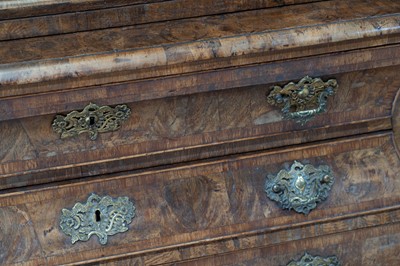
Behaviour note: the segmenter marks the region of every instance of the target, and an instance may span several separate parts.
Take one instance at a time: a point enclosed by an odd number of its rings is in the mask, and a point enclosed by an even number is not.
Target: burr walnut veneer
[[[396,0],[307,0],[231,0],[191,0],[57,1],[0,1],[0,265],[166,265],[306,265],[304,261],[313,260],[315,265],[371,265],[400,265],[400,235],[400,29],[400,2]]]

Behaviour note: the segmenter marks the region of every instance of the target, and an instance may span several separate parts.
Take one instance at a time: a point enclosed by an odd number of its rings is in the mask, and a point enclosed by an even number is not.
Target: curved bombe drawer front
[[[172,168],[120,175],[66,184],[18,193],[4,194],[0,196],[1,239],[7,239],[9,244],[0,260],[1,265],[23,262],[39,265],[45,260],[51,265],[121,258],[131,255],[145,264],[164,263],[270,245],[282,244],[287,241],[294,241],[290,252],[297,261],[306,251],[313,255],[336,255],[319,245],[312,245],[313,241],[300,239],[342,233],[356,245],[352,237],[348,237],[347,231],[400,222],[400,179],[399,175],[400,161],[393,144],[392,134],[388,132],[322,143],[233,157]],[[282,183],[274,192],[278,194],[292,190],[295,195],[307,204],[307,208],[297,208],[299,202],[288,196],[292,205],[287,206],[270,196],[267,182],[284,175],[288,187],[284,188]],[[341,240],[337,235],[327,242],[315,242],[337,247],[339,260],[345,249],[340,250]],[[385,243],[385,237],[374,240],[371,236],[365,246],[366,250],[370,249],[376,241]],[[399,233],[398,226],[386,227],[382,232]],[[309,244],[295,246],[303,240]],[[318,199],[320,193],[325,196]],[[25,246],[21,252],[19,246]]]
[[[284,82],[183,96],[109,106],[86,102],[78,109],[72,112],[2,122],[0,149],[0,189],[128,170],[243,152],[252,151],[387,129],[391,128],[391,107],[400,83],[397,66],[326,76],[299,77]]]
[[[242,265],[263,266],[267,265],[274,266],[282,265],[291,266],[322,266],[355,265],[398,265],[399,261],[398,252],[400,248],[400,224],[397,223],[392,225],[388,225],[348,232],[336,234],[328,236],[311,238],[284,244],[262,248],[253,249],[195,260],[174,264],[180,266],[188,265],[218,266],[227,265],[236,266]],[[120,265],[114,263],[109,265]]]
[[[304,3],[317,2],[317,0],[296,0],[272,1],[249,2],[243,3],[239,1],[230,3],[233,5],[225,5],[209,0],[202,0],[186,2],[181,0],[176,1],[164,0],[120,0],[111,2],[99,0],[65,1],[61,4],[58,0],[39,1],[21,0],[18,4],[2,1],[0,3],[0,18],[6,21],[0,21],[0,27],[10,29],[20,29],[18,30],[11,30],[7,33],[0,33],[0,41],[42,36],[53,35],[111,28],[169,20],[173,20],[197,16],[204,16],[230,12],[255,9],[260,8],[269,8],[273,7]],[[52,25],[52,28],[42,27],[45,25]],[[90,21],[90,23],[82,24],[84,20]],[[156,12],[162,8],[163,12]],[[138,14],[133,17],[132,14]]]

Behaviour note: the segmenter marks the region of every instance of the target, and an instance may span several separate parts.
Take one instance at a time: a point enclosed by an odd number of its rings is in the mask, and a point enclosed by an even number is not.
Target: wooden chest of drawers
[[[87,0],[83,1],[6,1],[0,5],[0,265],[60,265],[73,264],[120,265],[312,265],[400,265],[400,160],[398,148],[400,144],[400,111],[398,95],[400,84],[400,2],[395,0],[363,1],[305,1],[219,1],[200,0],[108,1]]]

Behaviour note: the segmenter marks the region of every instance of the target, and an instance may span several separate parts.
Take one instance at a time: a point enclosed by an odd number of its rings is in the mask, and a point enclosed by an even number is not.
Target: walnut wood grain
[[[158,2],[167,1],[165,0],[34,0],[36,1],[28,0],[9,0],[0,2],[0,21],[13,18],[21,18],[35,16],[48,16],[61,13],[84,11],[96,9],[102,9],[115,7],[134,4],[140,4]]]
[[[399,65],[400,61],[400,46],[395,45],[371,49],[304,58],[288,61],[282,61],[265,64],[252,65],[239,68],[232,68],[214,71],[147,80],[131,83],[126,83],[95,87],[90,87],[83,90],[70,90],[15,97],[10,97],[0,100],[0,121],[24,117],[58,113],[80,109],[90,101],[105,105],[112,105],[182,95],[204,92],[215,91],[247,86],[274,83],[300,79],[307,75],[314,76],[332,76],[340,73]]]
[[[332,233],[360,227],[377,225],[393,219],[398,221],[398,214],[390,214],[398,209],[400,185],[398,169],[400,162],[392,142],[392,135],[388,132],[343,140],[283,149],[275,151],[243,155],[212,161],[160,170],[153,170],[143,173],[112,176],[104,176],[99,179],[45,187],[39,189],[0,194],[0,205],[1,209],[19,206],[28,212],[28,216],[37,235],[35,239],[28,235],[22,241],[36,241],[40,242],[41,254],[24,258],[31,261],[40,260],[46,257],[49,265],[88,261],[101,260],[98,255],[102,253],[102,258],[132,255],[194,245],[199,245],[221,240],[232,240],[263,232],[275,232],[279,234],[287,234],[288,239],[270,238],[277,244],[287,241],[304,238],[308,232],[294,238],[286,229],[309,225],[311,230],[320,223],[326,223],[326,229]],[[71,245],[68,238],[58,228],[60,209],[73,206],[77,201],[83,201],[92,192],[102,195],[118,196],[125,195],[136,201],[137,216],[132,223],[128,232],[110,237],[108,246],[100,247],[95,239],[82,243]],[[282,210],[267,198],[263,189],[266,173],[276,173],[294,160],[316,164],[327,164],[331,166],[336,178],[334,186],[328,199],[320,205],[307,216],[289,211]],[[369,219],[361,219],[352,226],[347,227],[346,222],[333,223],[336,221],[361,215],[378,214],[382,212],[386,213]],[[13,241],[18,237],[5,232],[7,240]]]
[[[8,40],[60,34],[94,30],[148,23],[160,21],[173,20],[185,18],[256,9],[311,2],[315,2],[318,0],[287,0],[283,1],[273,0],[249,0],[245,1],[241,0],[199,0],[195,1],[189,0],[178,0],[170,1],[155,0],[151,1],[52,1],[46,1],[42,4],[43,1],[31,1],[24,3],[21,1],[14,1],[16,5],[5,6],[4,2],[0,2],[0,40]],[[22,13],[23,10],[31,10],[31,13],[26,15],[40,14],[40,17],[31,17],[23,19],[17,19],[1,21],[2,18],[16,15],[15,13]],[[68,12],[49,16],[49,13],[55,13],[61,11]]]
[[[174,263],[177,265],[186,264],[197,265],[195,264],[206,265],[206,263],[219,263],[223,261],[226,265],[231,265],[237,262],[241,262],[241,258],[236,257],[241,256],[246,259],[255,259],[263,257],[259,254],[254,254],[260,249],[270,249],[278,245],[287,248],[292,243],[296,243],[321,239],[322,236],[342,233],[341,235],[349,235],[351,230],[358,229],[365,229],[369,231],[371,226],[375,226],[384,225],[392,223],[398,223],[400,210],[388,210],[384,213],[363,215],[324,223],[312,224],[307,224],[297,227],[293,227],[288,230],[275,230],[255,233],[249,236],[238,237],[233,239],[215,241],[201,245],[194,245],[182,248],[169,249],[165,251],[153,252],[141,255],[134,256],[128,256],[110,259],[96,265],[118,266],[127,265],[170,265]],[[389,231],[384,229],[386,227],[380,227],[380,232],[383,237]],[[279,255],[281,251],[274,250],[275,257],[282,259]],[[237,259],[232,262],[231,258]],[[301,247],[295,250],[302,250]],[[330,239],[326,236],[325,239]],[[269,265],[268,263],[263,265]]]
[[[229,265],[234,266],[265,266],[286,265],[292,260],[299,260],[306,252],[324,257],[337,256],[342,265],[397,265],[400,260],[398,256],[398,251],[400,248],[400,222],[395,224],[359,230],[351,232],[296,241],[282,245],[271,246],[263,248],[254,249],[196,260],[175,263],[174,265],[209,266]],[[116,262],[103,265],[118,265]],[[140,261],[144,263],[134,265],[146,265],[145,261]],[[120,264],[124,266],[129,264]]]
[[[0,261],[2,265],[7,265],[13,263],[22,263],[26,264],[29,259],[33,257],[40,257],[41,248],[28,213],[25,206],[13,206],[11,207],[0,208]],[[35,262],[40,264],[45,263],[45,259],[40,259]],[[7,236],[13,236],[11,239]]]
[[[398,43],[398,38],[388,38],[399,35],[399,2],[388,0],[377,1],[370,9],[365,8],[365,2],[360,0],[351,2],[341,1],[326,1],[313,4],[289,6],[277,9],[259,10],[214,17],[204,17],[173,22],[152,24],[135,27],[131,29],[119,28],[96,32],[85,32],[68,35],[60,35],[41,38],[7,42],[3,42],[4,48],[1,56],[3,64],[0,68],[0,83],[5,87],[50,82],[64,83],[63,79],[76,82],[73,88],[98,84],[102,82],[109,83],[133,80],[122,73],[127,72],[152,69],[153,75],[147,74],[151,77],[168,75],[168,69],[173,66],[180,69],[180,73],[190,72],[186,68],[192,64],[235,59],[242,64],[257,63],[260,56],[278,51],[285,51],[326,44],[327,50],[335,50],[335,44],[347,50],[343,43],[351,44],[357,42],[359,48],[371,47],[371,39],[380,40],[373,46],[382,45],[382,41],[387,43],[389,39]],[[97,74],[96,81],[81,83],[82,79],[94,78]],[[102,75],[112,72],[112,77],[99,79]],[[209,64],[207,68],[200,68],[196,71],[211,69]],[[232,63],[225,67],[238,65]],[[16,51],[14,47],[22,47]],[[222,68],[218,64],[215,68]]]
[[[400,244],[400,74],[400,2],[395,0],[198,0],[80,0],[61,0],[15,1],[0,1],[0,265],[242,265],[285,265],[292,259],[299,259],[306,251],[316,255],[337,255],[344,265],[398,265]],[[135,203],[137,213],[127,232],[110,237],[107,245],[100,245],[96,237],[75,244],[59,229],[61,210],[85,201],[91,193],[115,197],[127,196]],[[267,197],[264,188],[266,177],[290,166],[296,160],[305,164],[330,165],[336,180],[327,200],[322,202],[307,216],[283,209]],[[299,80],[306,75],[339,81],[339,90],[328,101],[328,111],[303,126],[283,119],[279,109],[268,105],[265,99],[271,86]],[[128,104],[133,116],[117,131],[102,135],[94,142],[86,136],[62,140],[50,129],[54,115],[83,109],[89,102],[104,105]]]
[[[397,66],[325,77],[336,77],[340,85],[336,95],[328,101],[328,112],[317,117],[304,126],[283,119],[280,109],[267,104],[266,97],[272,84],[156,100],[139,102],[129,105],[132,111],[131,117],[118,131],[103,134],[94,142],[85,135],[61,140],[59,135],[52,130],[51,125],[54,115],[2,122],[0,150],[0,185],[1,189],[101,174],[135,169],[250,151],[274,148],[283,146],[390,129],[392,103],[400,85],[400,79]]]

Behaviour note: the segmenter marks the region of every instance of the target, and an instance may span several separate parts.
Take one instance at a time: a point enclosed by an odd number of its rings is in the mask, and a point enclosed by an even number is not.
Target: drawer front
[[[6,221],[2,224],[0,236],[13,244],[5,247],[5,256],[1,257],[1,265],[23,262],[37,264],[46,259],[50,265],[72,263],[80,261],[95,261],[130,256],[147,256],[148,261],[165,262],[258,247],[269,244],[274,245],[289,241],[300,240],[304,238],[342,232],[400,221],[400,179],[399,175],[400,161],[395,149],[391,132],[354,138],[260,153],[251,154],[171,168],[122,175],[106,176],[97,179],[0,195],[0,221]],[[265,191],[267,176],[278,174],[283,169],[289,170],[294,161],[319,167],[325,165],[330,167],[334,181],[327,197],[319,202],[308,214],[281,208],[279,203],[270,199]],[[87,239],[72,240],[71,235],[65,233],[65,224],[78,230],[82,226],[65,222],[64,216],[75,208],[83,208],[92,192],[101,197],[109,196],[114,199],[127,197],[134,207],[134,214],[126,218],[125,226],[129,229],[119,233],[108,235],[106,243],[102,243],[96,235],[90,234]],[[100,211],[99,222],[106,213],[101,207],[93,207],[91,212],[85,209],[90,221],[96,220],[96,210]],[[28,247],[20,254],[20,245]],[[319,254],[311,248],[310,253]],[[16,225],[24,225],[22,229]]]
[[[189,88],[183,89],[160,88],[158,84],[166,83],[171,75],[175,75],[173,83],[195,73],[208,77],[201,80],[197,78],[191,82],[205,85],[195,91],[219,90],[218,86],[206,86],[212,81],[227,86],[238,82],[236,78],[255,68],[265,69],[261,64],[320,55],[319,59],[295,65],[285,63],[284,71],[261,70],[250,77],[248,73],[242,82],[248,85],[272,82],[270,76],[275,74],[282,79],[293,72],[311,75],[315,72],[324,71],[320,64],[332,66],[336,72],[346,64],[353,69],[364,69],[374,64],[382,66],[398,62],[400,36],[399,17],[400,5],[392,0],[381,0],[366,8],[364,0],[348,2],[304,0],[316,3],[292,5],[280,8],[256,9],[260,7],[281,5],[291,1],[277,1],[263,0],[251,1],[229,0],[229,5],[211,0],[197,0],[200,9],[184,3],[190,0],[156,1],[156,3],[126,6],[113,9],[102,9],[91,12],[65,13],[59,16],[46,16],[31,19],[0,21],[0,27],[5,29],[0,35],[0,39],[18,38],[10,41],[1,41],[0,98],[5,98],[0,107],[0,120],[21,118],[74,109],[86,98],[99,99],[108,104],[119,104],[121,97],[136,101],[137,97],[150,99],[185,94]],[[344,54],[333,54],[349,50],[350,55],[347,61],[343,61]],[[201,17],[209,11],[226,14]],[[143,88],[150,78],[158,79],[147,88]],[[193,18],[169,20],[174,15]],[[3,108],[4,104],[13,104],[14,110]],[[126,23],[139,25],[127,27],[117,27]],[[389,44],[393,45],[390,52],[383,52]],[[217,77],[206,72],[218,70]],[[189,78],[181,86],[190,87]],[[35,19],[43,26],[33,27]],[[57,100],[51,99],[55,93],[61,97]],[[163,20],[159,23],[147,23],[158,19]],[[245,8],[248,12],[232,12]],[[72,34],[58,34],[61,32],[76,32]],[[31,35],[40,37],[20,39]],[[103,85],[101,91],[93,87]],[[372,48],[370,53],[361,49]]]
[[[271,105],[267,99],[273,85],[280,86],[283,90],[289,81],[256,86],[244,87],[222,91],[195,94],[126,104],[129,109],[129,116],[124,110],[124,120],[118,129],[107,132],[96,132],[94,141],[88,132],[80,129],[79,136],[64,138],[52,128],[56,115],[43,116],[2,122],[0,149],[0,189],[43,183],[74,178],[129,170],[250,151],[259,150],[375,131],[391,129],[392,104],[400,84],[398,66],[394,66],[321,77],[324,82],[334,78],[338,85],[335,93],[327,97],[323,112],[311,116],[306,119],[285,119],[283,111],[284,107]],[[74,116],[74,120],[90,121],[90,112],[86,111]],[[322,103],[314,97],[314,105],[306,106],[306,110],[319,108]],[[291,114],[302,112],[301,106],[292,106]],[[95,111],[95,115],[105,120],[106,114]],[[84,103],[81,108],[75,111],[81,112],[88,103]],[[68,115],[64,112],[61,118]]]
[[[290,265],[288,266],[313,265],[322,265],[320,264],[305,264],[304,259],[302,264],[295,264],[300,261],[306,253],[310,255],[309,259],[318,256],[326,259],[330,264],[322,264],[325,265],[381,265],[394,266],[400,264],[400,259],[398,253],[400,249],[400,223],[395,224],[383,226],[327,236],[307,239],[274,246],[232,253],[226,255],[207,258],[199,260],[185,262],[174,264],[177,265],[191,265],[214,266],[220,265],[243,266],[263,266],[268,265],[273,266]],[[104,265],[119,265],[116,261]],[[341,264],[333,264],[337,262]]]
[[[226,1],[196,0],[198,1],[182,0],[167,1],[165,0],[121,0],[107,1],[97,0],[75,1],[66,0],[30,1],[22,0],[17,3],[13,3],[9,1],[4,1],[0,2],[0,28],[8,29],[0,33],[0,41],[78,32],[111,28],[186,18],[218,14],[239,11],[274,7],[295,4],[315,2],[318,0],[295,0],[273,1],[266,0],[252,1],[245,1],[231,0],[228,5]]]

